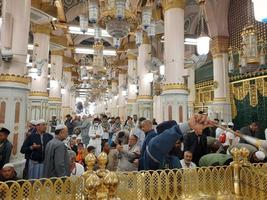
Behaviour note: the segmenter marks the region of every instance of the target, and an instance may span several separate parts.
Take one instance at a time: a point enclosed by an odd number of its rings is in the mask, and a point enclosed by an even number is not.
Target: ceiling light
[[[184,44],[189,45],[197,45],[197,39],[193,38],[185,38],[185,40]]]
[[[65,94],[66,92],[66,91],[63,87],[61,90],[61,94]]]
[[[75,53],[84,54],[89,54],[94,55],[94,49],[90,48],[76,48],[75,51]],[[116,56],[116,51],[114,50],[103,50],[103,55],[106,56]]]
[[[34,46],[33,44],[28,44],[28,50],[33,50]]]
[[[88,28],[88,30],[87,31],[83,33],[80,29],[80,27],[74,26],[70,26],[69,28],[69,32],[72,34],[83,34],[93,36],[95,36],[95,30],[92,28]],[[101,29],[101,36],[104,37],[111,37],[106,30]]]
[[[163,75],[161,76],[165,75],[165,65],[161,65],[159,68],[160,75]]]

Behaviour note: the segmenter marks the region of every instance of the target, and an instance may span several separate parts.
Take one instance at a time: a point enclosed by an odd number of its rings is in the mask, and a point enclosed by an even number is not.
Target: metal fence
[[[220,199],[227,200],[236,199],[234,185],[233,166],[225,166],[221,167],[213,167],[189,169],[149,171],[124,173],[117,173],[119,180],[119,184],[117,190],[117,196],[122,200],[169,200],[192,199]],[[84,190],[86,185],[83,177],[75,178],[70,177],[66,178],[43,179],[37,180],[26,180],[5,182],[0,182],[0,199],[7,200],[50,200],[57,199],[78,200],[87,199]],[[241,199],[258,200],[267,200],[267,165],[253,165],[240,167],[240,177]]]

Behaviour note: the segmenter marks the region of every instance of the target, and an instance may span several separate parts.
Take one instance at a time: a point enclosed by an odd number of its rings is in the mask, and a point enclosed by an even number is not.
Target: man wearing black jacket
[[[184,135],[184,151],[189,151],[193,153],[193,157],[192,161],[196,164],[198,165],[200,158],[208,153],[207,150],[207,135],[204,133],[198,133],[198,134],[194,131],[193,131]]]
[[[30,158],[29,157],[28,175],[28,179],[38,179],[43,177],[43,164],[45,153],[45,149],[48,142],[53,139],[53,136],[48,133],[46,133],[46,130],[47,126],[45,121],[43,120],[38,120],[36,127],[36,132],[27,137],[23,144],[21,148],[21,153],[26,154],[28,154]]]
[[[7,163],[9,162],[11,154],[12,149],[12,145],[8,140],[8,138],[7,140],[9,133],[10,135],[10,131],[8,129],[4,128],[0,128],[0,169]]]

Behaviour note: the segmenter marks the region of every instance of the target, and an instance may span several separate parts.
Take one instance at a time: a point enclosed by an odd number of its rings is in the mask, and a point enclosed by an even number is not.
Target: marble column
[[[226,122],[232,121],[231,114],[230,97],[229,88],[228,65],[228,57],[229,37],[227,36],[218,36],[212,38],[212,50],[211,48],[213,59],[213,63],[214,85],[214,102],[210,112],[210,117],[222,119]]]
[[[2,18],[1,41],[1,49],[6,48],[11,48],[14,57],[8,62],[2,61],[0,69],[0,126],[8,128],[11,132],[8,138],[13,145],[11,157],[11,161],[15,166],[18,176],[22,175],[22,171],[24,166],[24,155],[20,154],[20,149],[24,139],[26,129],[27,109],[27,95],[29,88],[28,83],[29,85],[30,79],[26,76],[27,70],[26,65],[28,38],[29,32],[31,0],[4,0],[2,3]],[[12,30],[9,31],[6,27],[10,25],[9,19],[12,19]]]
[[[62,103],[61,86],[62,77],[63,63],[63,58],[64,50],[54,50],[52,51],[51,52],[51,60],[50,79],[50,87],[48,103],[49,107],[49,117],[51,118],[52,115],[56,116],[58,120],[59,119],[61,118],[61,109]]]
[[[191,117],[195,112],[195,108],[194,108],[196,97],[195,92],[196,94],[195,81],[195,67],[191,66],[188,70],[189,77],[188,75],[188,86],[189,90],[188,103],[188,116]]]
[[[116,80],[112,80],[111,85],[112,89],[111,87],[112,94],[111,107],[111,116],[118,116],[119,114],[118,110],[119,106],[118,101],[118,81]]]
[[[29,96],[29,119],[37,119],[35,120],[42,119],[48,120],[48,94],[47,90],[48,82],[48,67],[50,32],[50,24],[40,25],[35,24],[31,27],[34,34],[34,42],[33,57],[34,61],[33,62],[33,66],[37,68],[40,74],[34,79],[32,79],[31,90]]]
[[[119,78],[118,76],[119,80],[118,79],[119,83],[119,98],[118,100],[119,104],[119,115],[122,121],[125,121],[127,116],[126,115],[126,73],[125,71],[121,71],[120,73],[119,71]]]
[[[70,113],[73,115],[77,114],[76,113],[76,99],[75,90],[70,90]],[[73,87],[74,83],[72,80],[70,87],[71,88]]]
[[[163,86],[163,91],[161,95],[162,99],[163,113],[163,120],[169,120],[173,119],[180,123],[187,121],[188,115],[188,107],[187,103],[188,99],[188,91],[186,83],[185,85],[184,77],[187,76],[187,70],[184,69],[184,14],[185,0],[163,0],[164,12],[164,37],[165,35],[164,50],[165,78],[166,80]]]
[[[148,119],[152,119],[153,117],[153,99],[151,93],[151,82],[148,81],[148,77],[147,77],[149,72],[148,69],[148,64],[151,59],[151,44],[150,39],[146,36],[148,35],[144,34],[143,42],[138,49],[137,66],[137,71],[139,79],[138,80],[138,84],[139,88],[137,100],[138,106],[138,117],[144,117]]]
[[[71,86],[72,70],[72,66],[68,66],[70,67],[64,67],[63,70],[63,74],[64,86],[62,94],[62,120],[64,120],[66,115],[69,114],[71,114],[71,107],[70,92]]]
[[[137,81],[136,83],[137,77],[137,58],[135,55],[129,54],[128,55],[128,90],[127,109],[127,116],[133,116],[133,115],[138,113],[137,100]]]

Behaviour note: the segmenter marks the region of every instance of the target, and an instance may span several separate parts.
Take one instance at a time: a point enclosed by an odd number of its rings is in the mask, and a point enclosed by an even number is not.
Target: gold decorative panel
[[[214,89],[217,85],[215,81],[211,80],[210,81],[206,81],[201,83],[196,84],[196,102],[195,100],[196,105],[203,106],[203,103],[212,103],[214,100]]]

